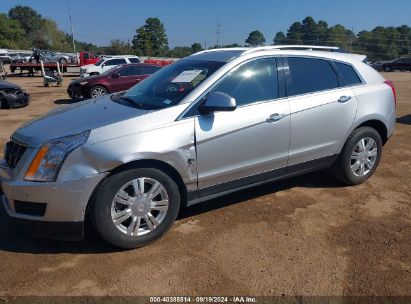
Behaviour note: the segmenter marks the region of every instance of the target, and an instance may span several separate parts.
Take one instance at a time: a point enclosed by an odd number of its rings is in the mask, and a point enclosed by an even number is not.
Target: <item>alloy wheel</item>
[[[94,88],[91,93],[92,98],[95,98],[101,96],[106,95],[106,91],[102,88],[98,87],[96,88]]]
[[[378,153],[378,149],[377,144],[374,139],[370,138],[371,137],[367,137],[361,139],[355,146],[352,152],[351,157],[351,170],[354,175],[360,177],[367,175],[373,168],[377,159]]]
[[[166,216],[169,206],[169,201],[167,192],[165,188],[159,181],[145,177],[140,177],[129,182],[122,187],[116,194],[112,202],[111,211],[111,219],[116,228],[126,235],[133,236],[141,236],[149,233],[155,230],[162,222]]]

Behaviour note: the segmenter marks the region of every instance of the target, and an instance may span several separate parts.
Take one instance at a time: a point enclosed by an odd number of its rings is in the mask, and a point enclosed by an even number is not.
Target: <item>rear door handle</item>
[[[272,114],[266,119],[266,123],[267,122],[269,123],[278,121],[285,117],[287,115],[283,114],[275,113],[276,114]]]
[[[339,103],[345,103],[349,101],[352,97],[353,96],[341,96],[338,100]]]

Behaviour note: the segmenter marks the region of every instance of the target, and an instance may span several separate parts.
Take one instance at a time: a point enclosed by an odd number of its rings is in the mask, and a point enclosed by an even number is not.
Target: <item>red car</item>
[[[145,64],[139,63],[141,64],[127,64],[116,66],[100,75],[92,76],[76,79],[69,84],[67,91],[68,95],[74,100],[82,98],[93,98],[107,94],[126,90],[148,77],[160,69],[162,68],[157,65]]]
[[[86,51],[83,51],[79,53],[80,65],[81,66],[92,64],[94,64],[100,60],[100,58],[96,56],[91,53]]]

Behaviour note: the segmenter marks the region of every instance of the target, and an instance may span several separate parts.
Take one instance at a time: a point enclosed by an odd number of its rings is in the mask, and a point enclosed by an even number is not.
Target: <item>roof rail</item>
[[[249,49],[245,52],[242,54],[252,53],[252,52],[268,50],[280,50],[284,49],[293,50],[291,49],[300,50],[326,50],[334,52],[341,50],[339,47],[333,46],[327,46],[307,45],[275,45],[273,46],[266,46],[251,48]]]
[[[196,55],[206,53],[212,52],[225,51],[244,51],[248,50],[248,48],[242,47],[239,47],[235,48],[219,48],[211,49],[200,51],[194,54]]]

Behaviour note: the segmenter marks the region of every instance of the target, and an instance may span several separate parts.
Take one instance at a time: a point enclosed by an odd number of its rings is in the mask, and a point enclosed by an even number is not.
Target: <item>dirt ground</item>
[[[345,187],[323,172],[315,173],[250,189],[183,210],[176,224],[162,239],[147,247],[130,251],[119,251],[105,244],[89,228],[87,241],[75,243],[61,242],[33,238],[23,229],[8,222],[4,210],[0,208],[0,295],[254,295],[411,295],[411,73],[390,73],[383,76],[395,82],[398,96],[398,122],[395,134],[384,148],[382,160],[376,174],[365,184],[353,187]],[[30,93],[32,97],[30,107],[16,110],[0,110],[0,144],[4,144],[13,131],[22,124],[69,100],[65,90],[71,78],[66,77],[63,87],[44,88],[41,78],[16,77],[8,79],[20,85]]]

